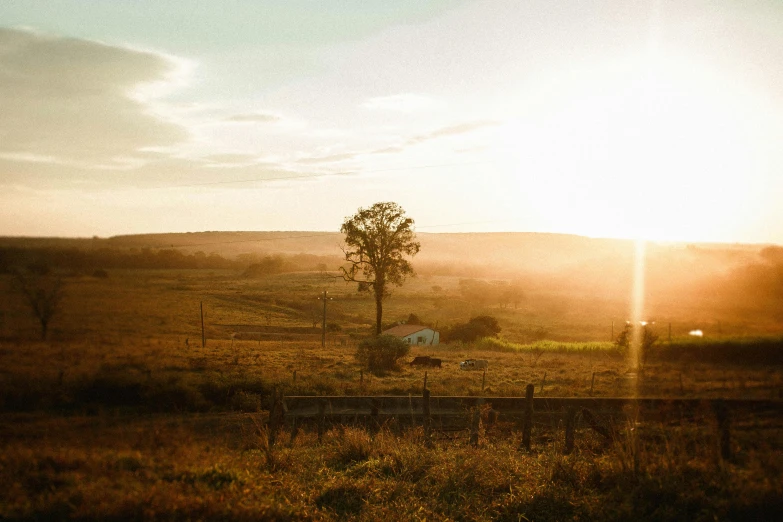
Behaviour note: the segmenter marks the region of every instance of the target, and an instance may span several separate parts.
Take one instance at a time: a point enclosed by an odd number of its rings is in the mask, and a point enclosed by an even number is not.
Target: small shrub
[[[382,335],[377,337],[366,339],[360,342],[355,357],[365,367],[373,372],[383,371],[398,368],[397,363],[399,359],[408,355],[410,351],[410,346],[404,341],[397,337],[389,335]]]
[[[467,323],[456,324],[444,333],[444,338],[445,342],[451,342],[458,341],[468,343],[473,342],[480,338],[493,337],[497,336],[501,330],[496,319],[490,316],[478,316],[470,319]]]

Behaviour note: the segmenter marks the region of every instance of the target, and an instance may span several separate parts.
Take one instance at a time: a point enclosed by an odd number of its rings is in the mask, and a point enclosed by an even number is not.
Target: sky
[[[3,0],[0,4],[0,235],[83,236],[215,230],[338,230],[345,217],[378,201],[397,201],[416,222],[417,230],[429,232],[525,231],[676,241],[783,243],[783,3],[779,0],[582,0],[473,1],[301,0]]]

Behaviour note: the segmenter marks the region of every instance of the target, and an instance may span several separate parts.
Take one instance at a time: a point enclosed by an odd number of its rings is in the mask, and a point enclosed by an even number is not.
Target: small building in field
[[[403,324],[391,328],[382,332],[382,335],[392,335],[400,338],[409,344],[414,345],[435,345],[439,344],[439,332],[425,326],[409,324]]]

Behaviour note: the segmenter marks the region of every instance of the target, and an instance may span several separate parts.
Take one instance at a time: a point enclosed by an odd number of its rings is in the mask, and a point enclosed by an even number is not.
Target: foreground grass
[[[618,431],[614,442],[604,443],[582,429],[578,435],[576,452],[563,456],[556,432],[535,432],[533,453],[519,452],[517,436],[511,432],[483,431],[480,448],[472,448],[461,434],[454,440],[441,438],[428,448],[419,429],[397,435],[384,429],[376,435],[351,427],[327,431],[321,444],[313,433],[303,433],[290,444],[285,436],[275,448],[269,449],[262,421],[251,415],[136,417],[49,418],[5,415],[0,420],[3,439],[0,448],[0,520],[62,519],[95,520],[379,520],[629,520],[773,520],[783,509],[783,460],[773,432],[756,433],[753,438],[739,440],[735,461],[719,462],[712,430],[689,426]]]

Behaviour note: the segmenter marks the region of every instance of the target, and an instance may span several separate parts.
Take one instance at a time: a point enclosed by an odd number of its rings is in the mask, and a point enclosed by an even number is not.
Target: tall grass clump
[[[532,343],[523,344],[511,342],[503,339],[487,337],[479,340],[474,344],[475,348],[479,350],[501,352],[536,352],[541,351],[545,352],[568,353],[587,353],[593,351],[616,351],[615,345],[610,342],[565,342],[546,340],[537,341]]]

